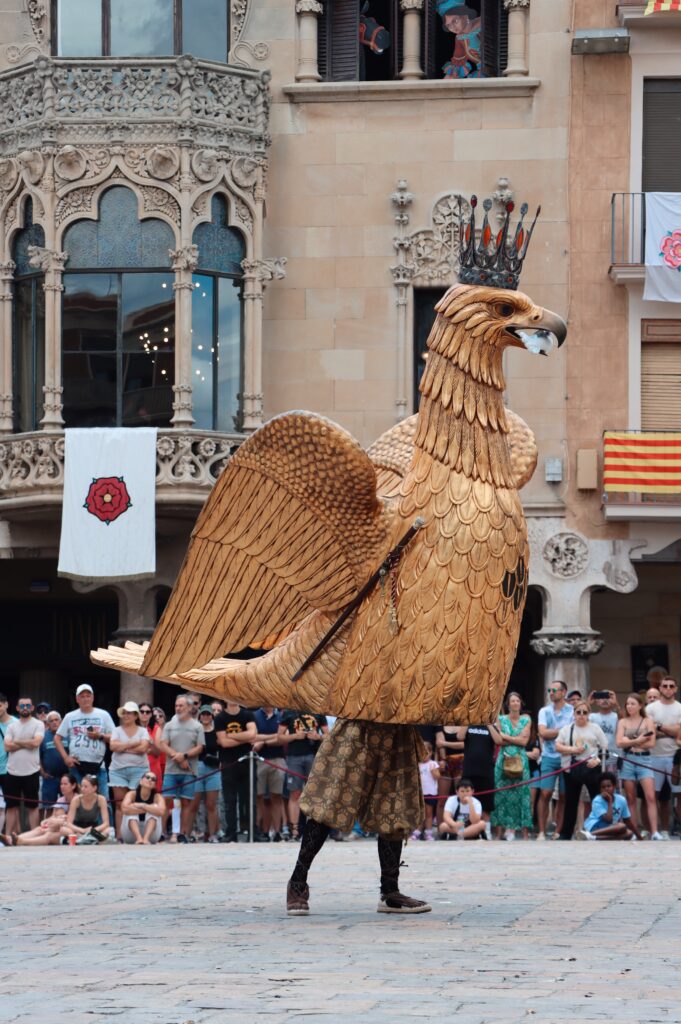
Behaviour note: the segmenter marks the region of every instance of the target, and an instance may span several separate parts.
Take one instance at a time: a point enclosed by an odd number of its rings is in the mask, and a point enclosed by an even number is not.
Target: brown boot
[[[377,908],[377,912],[382,913],[407,914],[416,914],[429,912],[432,910],[431,906],[424,901],[417,900],[404,895],[397,890],[390,893],[382,894]]]
[[[289,881],[287,888],[287,916],[305,916],[309,915],[309,886],[306,884],[302,885],[299,883]]]

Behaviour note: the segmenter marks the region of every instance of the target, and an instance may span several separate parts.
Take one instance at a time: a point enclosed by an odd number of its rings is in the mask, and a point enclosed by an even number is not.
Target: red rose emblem
[[[103,477],[101,478],[94,478],[91,484],[83,507],[91,514],[107,525],[114,521],[128,509],[132,504],[126,485],[122,477]]]
[[[661,243],[661,255],[668,266],[681,272],[681,228],[668,233]]]

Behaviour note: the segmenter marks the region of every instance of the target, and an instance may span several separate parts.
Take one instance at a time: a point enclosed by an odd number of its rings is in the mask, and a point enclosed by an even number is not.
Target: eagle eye
[[[498,314],[502,317],[508,317],[512,315],[515,311],[514,307],[510,304],[506,303],[500,303],[496,305],[496,310]]]

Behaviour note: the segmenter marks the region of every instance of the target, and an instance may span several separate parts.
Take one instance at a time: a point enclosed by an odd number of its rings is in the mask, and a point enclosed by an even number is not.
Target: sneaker
[[[664,838],[663,834],[658,831],[656,831],[651,835],[650,839],[653,841],[662,841],[665,839]]]
[[[668,831],[666,830],[662,830],[661,829],[660,834],[661,839],[665,841],[669,841],[670,839],[670,835]]]
[[[280,834],[283,841],[288,842],[290,839],[290,834],[288,826],[284,825],[281,830]]]
[[[539,832],[536,836],[536,841],[546,841],[546,836],[544,832]]]
[[[415,914],[429,912],[432,910],[431,906],[424,901],[417,900],[404,895],[397,891],[381,895],[377,908],[377,912],[382,913],[405,914]]]
[[[217,834],[213,834],[215,835],[210,835],[207,841],[207,843],[212,844],[219,844],[220,840]]]
[[[646,839],[650,839],[650,832],[646,830],[641,830],[641,838],[645,840]]]
[[[634,834],[632,834],[631,838],[630,836],[630,841],[638,841],[638,837]]]
[[[271,837],[271,841],[275,843],[281,842],[282,840],[282,835],[278,832],[274,832],[274,833]]]
[[[411,835],[410,838],[413,840],[420,840],[422,834],[420,830],[416,829]]]
[[[492,839],[491,822],[485,822],[485,831],[484,835],[487,840],[491,841]]]
[[[434,841],[434,838],[432,829],[429,829],[425,831],[424,838],[426,841]]]
[[[288,916],[309,916],[309,887],[307,884],[303,885],[289,881],[287,886],[286,903]]]
[[[596,841],[596,837],[590,832],[586,830],[582,829],[583,830],[578,830],[574,837],[576,840],[585,841]]]
[[[506,841],[515,841],[516,837],[515,832],[511,830],[507,830],[504,837]]]
[[[189,841],[187,837],[183,834],[179,833],[176,840],[178,844],[179,843],[187,844]]]

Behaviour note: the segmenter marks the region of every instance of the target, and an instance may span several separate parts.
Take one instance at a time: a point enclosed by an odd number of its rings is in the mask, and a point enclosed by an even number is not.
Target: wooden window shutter
[[[508,62],[508,13],[500,0],[482,0],[481,6],[482,32],[483,41],[482,46],[482,54],[483,68],[485,77],[500,77]]]
[[[359,77],[359,0],[328,0],[324,5],[324,13],[320,19],[326,22],[325,74],[322,76],[329,81],[357,81]]]
[[[644,192],[681,192],[681,79],[654,79],[644,80],[643,111],[643,145],[642,188]]]
[[[643,430],[681,430],[681,320],[645,320],[643,324],[641,358],[641,425]]]
[[[422,66],[426,79],[442,78],[442,71],[438,63],[437,50],[437,34],[441,31],[441,18],[437,13],[436,0],[425,0],[421,22],[421,54]]]

